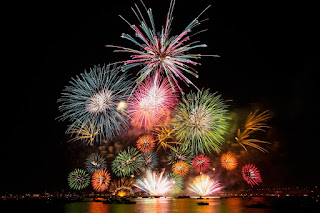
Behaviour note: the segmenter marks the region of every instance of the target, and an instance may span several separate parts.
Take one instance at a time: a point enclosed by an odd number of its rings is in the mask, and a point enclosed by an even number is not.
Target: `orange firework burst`
[[[183,161],[179,161],[173,165],[173,172],[178,175],[180,176],[184,176],[188,173],[189,169],[189,165],[185,162]]]
[[[227,154],[223,154],[221,158],[221,163],[222,167],[223,167],[228,170],[230,171],[236,168],[238,163],[237,162],[236,157],[231,153],[225,153]]]
[[[99,192],[105,191],[108,187],[111,179],[110,176],[110,175],[106,169],[105,169],[95,172],[92,176],[92,185],[94,189],[95,190]]]
[[[137,141],[137,148],[142,152],[149,152],[154,148],[155,144],[155,142],[152,136],[153,135],[146,135],[139,137],[139,139]]]

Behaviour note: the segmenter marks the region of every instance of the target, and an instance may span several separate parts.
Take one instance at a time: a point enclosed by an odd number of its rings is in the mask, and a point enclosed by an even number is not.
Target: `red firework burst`
[[[255,165],[251,164],[248,164],[242,167],[242,175],[245,181],[253,187],[255,185],[257,185],[262,182],[262,181],[259,170],[258,169]]]
[[[170,84],[167,79],[154,78],[150,78],[139,85],[139,88],[135,92],[132,98],[130,99],[128,112],[130,116],[133,120],[133,123],[137,125],[146,129],[150,129],[155,125],[160,123],[167,115],[169,110],[175,106],[178,95],[178,93],[171,88]]]
[[[101,192],[107,190],[108,187],[111,179],[110,176],[110,175],[106,169],[105,169],[95,172],[92,176],[92,185],[95,191]]]
[[[193,168],[198,172],[203,172],[207,170],[209,168],[210,164],[210,159],[206,156],[202,154],[200,154],[194,158],[193,163]]]
[[[153,135],[146,135],[139,137],[139,139],[137,141],[137,148],[142,152],[149,152],[154,148],[155,144],[155,142],[152,136]]]

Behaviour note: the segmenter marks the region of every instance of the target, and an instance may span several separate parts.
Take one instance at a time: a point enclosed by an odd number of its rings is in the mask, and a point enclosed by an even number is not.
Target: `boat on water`
[[[205,202],[199,202],[196,204],[201,205],[209,205],[209,203]]]

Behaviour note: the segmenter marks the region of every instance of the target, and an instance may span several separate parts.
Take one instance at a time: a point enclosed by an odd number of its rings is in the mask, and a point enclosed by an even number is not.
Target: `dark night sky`
[[[241,112],[252,109],[256,106],[271,110],[273,118],[270,124],[272,129],[268,140],[279,142],[279,148],[260,158],[266,163],[260,163],[262,168],[267,165],[264,172],[267,184],[295,184],[302,185],[319,183],[320,177],[318,170],[320,162],[318,154],[320,149],[319,133],[319,114],[318,91],[319,57],[314,54],[320,49],[317,43],[319,38],[318,27],[319,18],[314,5],[299,5],[292,2],[278,4],[280,1],[254,1],[250,3],[243,1],[219,1],[199,0],[195,3],[187,4],[182,0],[177,0],[174,11],[173,34],[177,34],[208,5],[213,5],[202,17],[210,19],[195,29],[210,29],[194,38],[209,46],[193,52],[207,54],[219,54],[220,58],[203,57],[200,61],[202,65],[197,68],[201,77],[192,81],[200,87],[211,88],[211,92],[218,91],[224,98],[233,100],[231,109]],[[85,2],[72,5],[43,3],[42,5],[13,5],[7,16],[8,40],[13,60],[8,71],[10,77],[3,82],[11,85],[3,92],[8,104],[8,113],[4,112],[5,116],[3,122],[7,125],[1,149],[2,175],[4,179],[1,184],[1,192],[24,192],[59,189],[66,187],[66,177],[70,167],[68,151],[70,147],[64,134],[67,123],[54,120],[59,114],[57,100],[60,96],[61,91],[72,77],[97,64],[110,63],[126,59],[129,55],[116,53],[104,45],[109,44],[134,47],[130,42],[120,38],[121,33],[125,32],[134,35],[128,25],[117,16],[121,14],[133,23],[138,23],[129,8],[140,1],[124,0],[89,5]],[[145,1],[147,6],[152,7],[158,29],[163,24],[170,1]]]

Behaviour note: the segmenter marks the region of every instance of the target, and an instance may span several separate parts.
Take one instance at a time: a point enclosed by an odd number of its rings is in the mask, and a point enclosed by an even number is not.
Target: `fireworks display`
[[[107,164],[105,160],[100,154],[96,153],[91,155],[86,159],[85,163],[85,167],[88,172],[92,174],[98,171],[98,170],[105,169],[107,166]]]
[[[209,89],[204,91],[200,91],[196,93],[191,92],[185,97],[182,100],[178,105],[175,116],[176,120],[174,123],[176,130],[175,135],[179,142],[183,143],[184,146],[189,148],[197,154],[207,151],[210,153],[212,150],[217,152],[220,151],[221,146],[224,141],[224,136],[226,135],[228,128],[228,122],[229,118],[227,115],[228,111],[226,106],[220,95],[209,93]]]
[[[260,174],[260,173],[257,167],[252,164],[248,164],[242,167],[242,174],[243,178],[248,184],[252,186],[257,185],[262,182],[262,180]]]
[[[182,161],[178,161],[177,163],[173,164],[172,169],[175,174],[181,176],[185,176],[187,174],[189,170],[189,166],[186,162]]]
[[[137,148],[142,152],[150,152],[155,146],[155,142],[152,136],[153,135],[146,135],[139,137],[139,139],[137,141]]]
[[[80,190],[86,188],[90,183],[90,176],[85,170],[79,169],[75,169],[75,170],[69,173],[68,179],[68,183],[71,189]]]
[[[142,1],[141,2],[146,10],[151,27],[149,28],[146,21],[137,5],[132,9],[140,23],[139,27],[131,24],[121,16],[135,32],[137,39],[127,34],[122,34],[122,38],[128,39],[139,47],[139,50],[124,47],[107,45],[117,48],[116,52],[126,52],[131,54],[131,59],[124,61],[122,65],[112,66],[97,66],[73,78],[64,89],[59,100],[60,120],[67,121],[71,123],[65,132],[72,138],[68,141],[81,141],[88,145],[88,151],[99,149],[88,156],[84,163],[86,171],[82,169],[76,169],[68,174],[68,182],[71,189],[80,190],[86,188],[90,183],[90,174],[93,189],[98,192],[109,190],[113,195],[121,197],[138,194],[142,191],[152,196],[176,195],[184,192],[184,181],[193,179],[187,188],[192,192],[200,196],[208,196],[223,189],[219,182],[210,178],[213,173],[223,174],[240,172],[235,168],[243,162],[242,173],[243,179],[252,187],[262,182],[259,170],[252,164],[246,164],[242,154],[248,152],[247,147],[250,146],[264,152],[268,151],[257,144],[271,144],[268,142],[255,139],[253,134],[258,131],[264,131],[268,127],[266,123],[271,117],[268,110],[261,113],[257,110],[250,113],[243,127],[238,129],[237,119],[230,120],[228,106],[221,96],[206,89],[199,90],[185,75],[186,73],[198,77],[197,71],[193,67],[200,64],[195,59],[200,59],[203,55],[190,53],[193,49],[207,46],[196,41],[189,43],[191,30],[202,22],[198,19],[208,7],[185,28],[182,33],[171,37],[172,16],[175,0],[171,0],[170,6],[165,25],[159,33],[156,30],[151,9],[147,9]],[[222,149],[227,151],[221,155],[221,166],[228,171],[218,172],[219,167],[212,168],[210,159],[215,159]],[[182,81],[188,85],[192,85],[197,88],[196,92],[190,91],[186,96],[177,82]],[[136,82],[130,79],[126,71],[135,67],[139,67]],[[164,168],[172,167],[172,173],[165,173]],[[107,164],[111,163],[110,174],[107,170]],[[232,148],[227,146],[231,144],[230,138],[234,138],[236,142],[232,141]],[[121,179],[111,180],[115,175]],[[237,153],[237,157],[229,151]],[[100,145],[93,144],[100,141]],[[179,91],[183,94],[181,98]]]
[[[231,153],[228,152],[228,153],[222,155],[221,158],[221,163],[222,167],[230,171],[236,168],[238,164],[237,161],[236,157]]]
[[[202,196],[208,196],[212,194],[221,190],[222,188],[222,187],[218,181],[212,180],[211,180],[209,176],[202,174],[201,175],[196,177],[194,181],[190,184],[188,189],[193,192],[197,194],[201,197]]]
[[[103,192],[103,191],[107,190],[108,187],[111,179],[110,176],[110,175],[106,169],[102,169],[96,172],[92,175],[92,183],[93,189],[99,192]]]
[[[62,97],[58,101],[62,103],[59,109],[63,113],[60,119],[65,120],[67,119],[73,122],[71,126],[67,130],[67,132],[75,132],[76,136],[83,135],[83,131],[81,130],[85,124],[94,130],[100,133],[99,135],[105,138],[110,139],[117,135],[122,131],[128,128],[128,115],[122,111],[117,109],[119,102],[125,100],[129,97],[132,83],[132,81],[127,79],[127,75],[125,73],[121,73],[119,67],[101,66],[96,66],[89,71],[91,72],[85,72],[70,81],[71,86],[67,86],[62,93]],[[74,127],[78,127],[79,131],[76,133]],[[93,123],[89,123],[90,120]]]
[[[203,172],[207,170],[210,166],[210,159],[206,156],[202,154],[199,154],[199,155],[195,157],[192,163],[194,169],[198,172]]]
[[[163,171],[159,173],[148,170],[143,178],[137,180],[135,185],[134,186],[145,192],[146,192],[152,196],[156,196],[165,195],[170,192],[173,188],[173,184],[168,176],[164,175],[164,169]]]
[[[169,83],[167,79],[151,78],[140,84],[138,88],[130,99],[130,104],[128,112],[130,116],[133,120],[133,123],[137,125],[146,129],[151,129],[154,125],[158,124],[165,118],[169,111],[175,106],[176,100],[178,96],[171,88]]]
[[[197,77],[198,77],[197,71],[191,67],[200,64],[193,59],[200,59],[202,55],[200,54],[190,54],[189,51],[200,47],[206,47],[206,44],[197,44],[197,42],[185,43],[191,38],[187,34],[195,27],[202,23],[198,20],[200,16],[207,8],[197,17],[184,29],[182,33],[176,36],[170,37],[171,25],[173,19],[172,14],[175,0],[172,0],[170,6],[167,16],[165,27],[159,32],[156,31],[152,12],[151,8],[147,10],[148,18],[153,28],[149,28],[138,7],[136,12],[133,8],[135,14],[140,22],[141,31],[136,25],[131,24],[121,16],[120,17],[126,21],[134,31],[136,35],[142,42],[140,42],[128,34],[122,34],[121,37],[127,39],[132,42],[140,48],[140,50],[117,46],[107,45],[107,47],[116,47],[118,52],[124,52],[131,53],[131,60],[126,60],[122,69],[126,71],[134,67],[143,66],[143,68],[138,72],[139,76],[137,80],[138,84],[144,81],[149,76],[158,76],[162,73],[167,78],[172,88],[177,87],[183,93],[181,88],[178,83],[178,79],[188,84],[195,85],[184,75],[183,71]],[[219,56],[215,55],[210,55],[213,56]]]
[[[270,119],[270,115],[268,111],[265,111],[257,115],[258,111],[258,110],[250,113],[245,123],[243,131],[239,129],[238,129],[236,138],[235,139],[245,150],[247,153],[247,147],[246,149],[245,145],[250,146],[259,150],[262,152],[267,152],[267,150],[255,143],[263,143],[270,144],[270,142],[264,141],[263,141],[256,139],[249,138],[251,134],[257,131],[262,130],[263,132],[263,128],[268,128],[268,127],[265,122],[269,120]]]
[[[112,171],[118,176],[119,176],[123,177],[131,175],[134,173],[139,171],[143,163],[143,159],[142,156],[136,148],[128,147],[128,149],[120,152],[113,161],[112,164]]]

